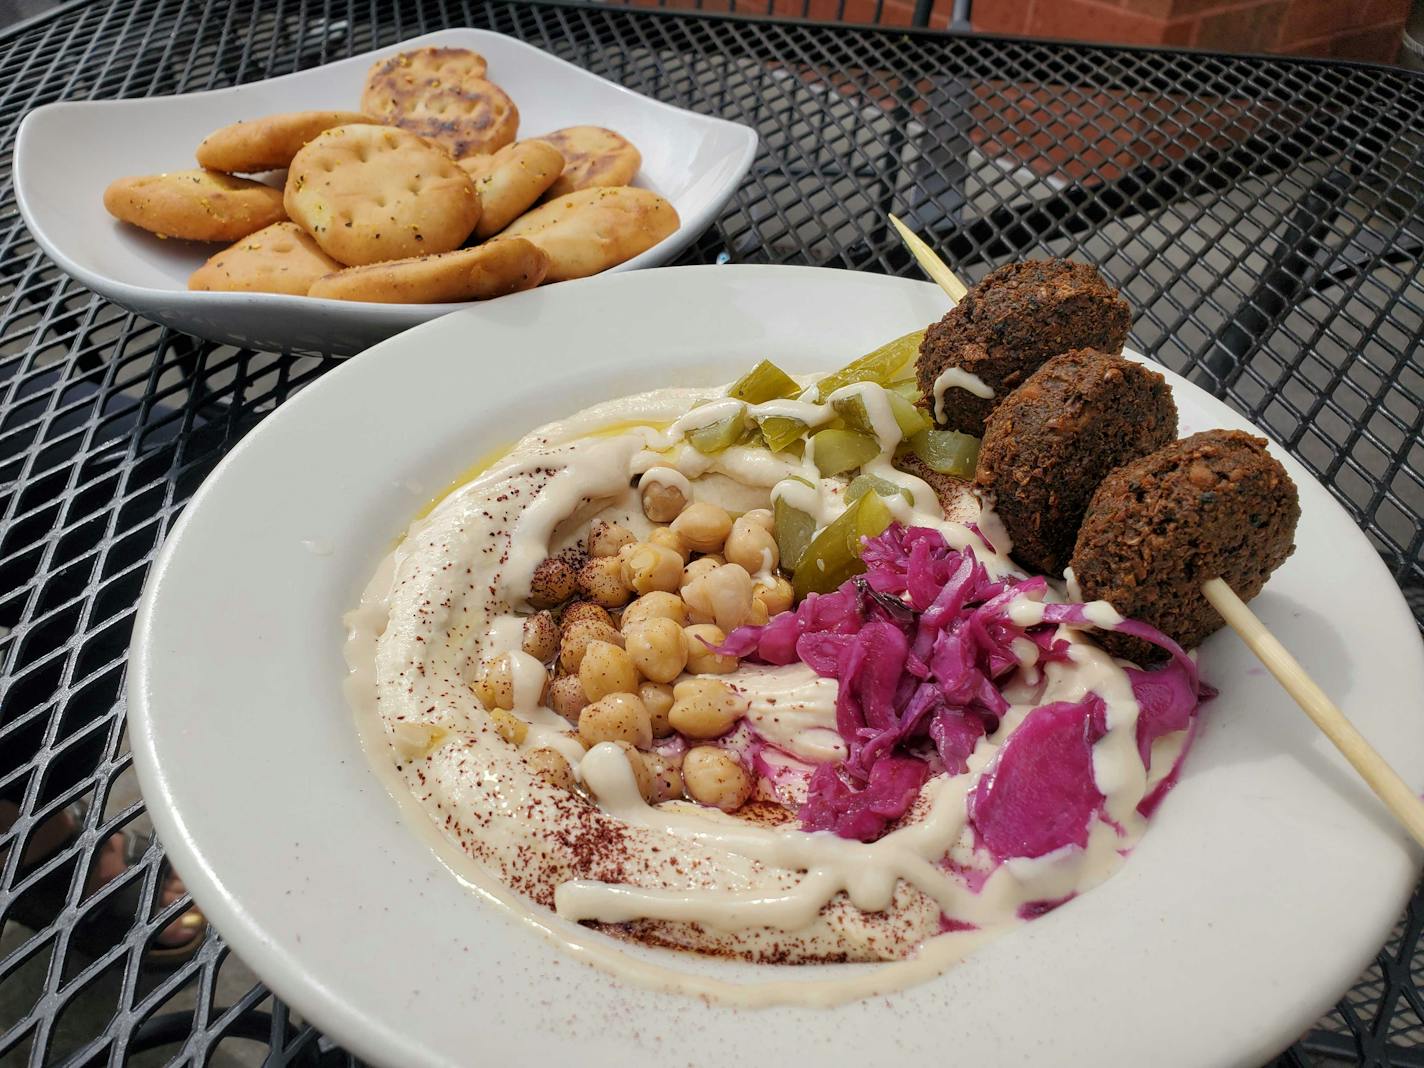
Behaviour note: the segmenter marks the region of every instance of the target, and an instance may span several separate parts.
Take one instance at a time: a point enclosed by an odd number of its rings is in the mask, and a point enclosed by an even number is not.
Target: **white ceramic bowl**
[[[725,383],[763,357],[794,371],[826,370],[942,314],[946,301],[933,285],[804,267],[693,267],[590,279],[460,312],[391,340],[322,378],[270,416],[226,457],[187,507],[150,575],[135,629],[129,681],[130,732],[140,781],[161,837],[196,898],[235,950],[283,997],[359,1055],[390,1065],[687,1063],[724,1065],[1012,1063],[1197,1065],[1259,1064],[1294,1039],[1330,1006],[1382,944],[1418,875],[1418,855],[1371,794],[1230,633],[1214,635],[1201,649],[1202,674],[1218,687],[1182,779],[1124,869],[1102,886],[986,947],[938,979],[896,994],[830,1009],[742,1010],[628,986],[570,956],[455,878],[408,827],[368,765],[342,694],[341,616],[418,507],[472,461],[538,424],[610,397],[660,385]],[[1298,548],[1253,606],[1412,784],[1424,783],[1424,720],[1414,712],[1424,685],[1424,652],[1403,598],[1363,534],[1300,465],[1281,455],[1301,491]],[[1169,373],[1185,431],[1249,424],[1200,390]],[[470,351],[520,353],[522,373],[491,378]],[[713,968],[686,956],[650,950],[679,967]]]
[[[290,75],[219,90],[168,97],[56,103],[36,108],[21,122],[14,154],[15,193],[22,216],[39,245],[64,271],[113,302],[171,327],[216,341],[269,350],[293,349],[348,354],[467,304],[368,304],[282,295],[188,291],[187,277],[222,245],[162,239],[112,218],[101,203],[104,189],[114,178],[194,167],[194,148],[205,135],[230,122],[278,112],[324,108],[357,110],[367,68],[380,56],[423,46],[467,47],[488,59],[490,77],[509,93],[521,112],[520,137],[534,136],[571,125],[592,124],[618,130],[642,151],[642,167],[635,183],[668,197],[680,215],[681,227],[650,250],[612,269],[624,271],[661,264],[676,256],[711,224],[750,168],[758,137],[749,127],[655,102],[509,36],[483,30],[450,29]]]

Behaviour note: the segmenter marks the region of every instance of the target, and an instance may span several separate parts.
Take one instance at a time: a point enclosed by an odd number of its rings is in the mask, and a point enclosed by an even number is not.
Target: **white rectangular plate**
[[[21,124],[14,154],[15,191],[20,210],[38,244],[66,273],[118,304],[171,327],[219,342],[269,350],[295,349],[350,354],[408,328],[468,304],[406,305],[368,304],[272,294],[194,292],[187,290],[187,277],[222,245],[162,239],[111,218],[102,205],[103,190],[115,178],[194,167],[195,146],[210,132],[232,122],[278,112],[314,109],[357,109],[366,72],[376,58],[422,46],[464,47],[486,56],[490,78],[508,92],[520,110],[520,137],[536,136],[570,125],[592,124],[614,129],[632,141],[642,153],[642,167],[635,183],[668,197],[680,215],[681,227],[657,245],[612,270],[621,271],[658,265],[672,259],[708,227],[751,167],[758,136],[747,126],[690,112],[645,97],[508,36],[484,30],[451,28],[306,71],[230,88],[170,97],[47,104],[29,113]]]

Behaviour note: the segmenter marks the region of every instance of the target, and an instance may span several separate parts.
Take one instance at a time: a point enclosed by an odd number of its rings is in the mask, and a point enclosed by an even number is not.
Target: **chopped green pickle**
[[[931,429],[919,432],[912,437],[910,443],[913,453],[930,468],[937,472],[967,479],[974,476],[981,439],[954,431],[943,431]]]
[[[696,449],[705,454],[713,454],[724,450],[740,440],[746,428],[747,422],[744,409],[735,415],[689,431],[686,435],[686,440]]]
[[[871,422],[862,398],[857,395],[839,399],[832,403],[832,408],[840,417],[846,428],[865,434],[874,435],[874,428]]]
[[[802,439],[809,428],[802,420],[779,416],[771,416],[760,420],[760,428],[768,447],[774,452],[785,452],[794,443]]]
[[[884,386],[895,380],[896,375],[917,357],[925,331],[919,330],[894,340],[861,357],[817,383],[819,397],[823,402],[826,397],[837,389],[856,382],[871,381]]]
[[[831,428],[817,432],[810,440],[812,445],[814,462],[823,477],[831,477],[857,468],[880,454],[880,447],[872,435],[852,430]]]
[[[921,410],[896,392],[885,390],[884,394],[892,414],[900,431],[902,440],[908,439],[929,427],[929,421]],[[863,401],[858,396],[835,401],[833,407],[841,415],[847,426],[873,434],[874,430],[869,421]]]
[[[913,505],[913,496],[907,488],[872,474],[864,473],[854,478],[845,492],[846,502],[855,502],[867,493],[874,492],[883,497],[889,497],[898,493]]]
[[[750,446],[765,446],[765,439],[758,425],[753,420],[745,420],[742,431],[735,444]]]
[[[898,380],[889,384],[887,388],[896,393],[912,404],[918,405],[922,398],[922,394],[916,379],[912,377]]]
[[[894,517],[878,493],[865,493],[839,517],[823,529],[811,542],[800,560],[793,577],[793,591],[797,602],[810,593],[826,593],[838,588],[844,581],[866,570],[860,556],[863,538],[877,536],[890,525]]]
[[[773,400],[794,397],[801,393],[801,388],[791,377],[770,361],[763,360],[741,378],[727,391],[729,396],[753,405]]]
[[[925,412],[912,401],[906,399],[896,392],[887,392],[891,409],[901,430],[903,438],[908,439],[930,427],[930,422]]]
[[[773,506],[774,526],[774,535],[778,548],[781,566],[793,572],[815,533],[815,520],[811,515],[777,498]],[[807,485],[811,485],[806,479],[794,478],[794,480]]]

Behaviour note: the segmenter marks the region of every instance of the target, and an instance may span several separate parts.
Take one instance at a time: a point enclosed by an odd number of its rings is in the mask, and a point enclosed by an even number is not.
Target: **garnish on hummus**
[[[509,453],[415,521],[351,613],[348,658],[385,736],[372,757],[391,766],[443,836],[532,904],[626,940],[761,963],[935,962],[934,971],[981,943],[1092,888],[1122,863],[1175,778],[1205,690],[1194,663],[1168,635],[1118,614],[1108,602],[1075,599],[1075,584],[1025,574],[994,511],[972,491],[979,439],[935,426],[935,403],[912,378],[922,336],[912,333],[822,377],[794,378],[766,360],[722,390],[669,388],[603,403],[529,433]],[[1162,662],[1150,669],[1110,656],[1092,635],[1114,635]]]

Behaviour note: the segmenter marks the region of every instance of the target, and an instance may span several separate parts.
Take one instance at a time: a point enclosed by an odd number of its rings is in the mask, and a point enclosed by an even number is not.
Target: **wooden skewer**
[[[892,213],[888,218],[917,262],[929,277],[941,286],[954,304],[958,304],[968,292],[966,287],[931,248]]]
[[[1350,721],[1224,580],[1214,577],[1203,584],[1202,591],[1209,603],[1266,667],[1296,703],[1354,767],[1364,781],[1417,842],[1424,846],[1424,802],[1358,731]],[[957,304],[968,290],[934,251],[892,214],[889,218],[922,268]]]

